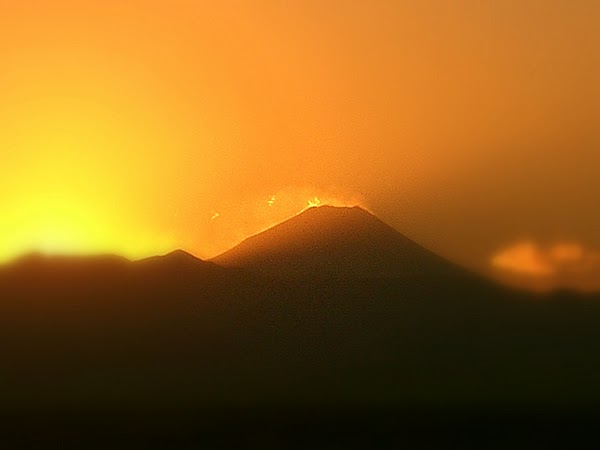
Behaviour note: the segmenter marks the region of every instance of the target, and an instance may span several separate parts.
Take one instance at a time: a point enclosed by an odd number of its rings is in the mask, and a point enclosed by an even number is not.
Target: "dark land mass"
[[[600,403],[600,296],[562,292],[534,294],[501,287],[432,254],[359,208],[314,208],[247,241],[209,263],[181,251],[133,263],[114,256],[78,258],[30,255],[0,269],[0,427],[8,448],[424,448],[574,448],[590,436]]]

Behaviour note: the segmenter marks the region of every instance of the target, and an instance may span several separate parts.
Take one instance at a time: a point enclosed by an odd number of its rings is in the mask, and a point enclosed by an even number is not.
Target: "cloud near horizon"
[[[491,261],[492,266],[498,269],[532,277],[554,277],[563,274],[589,272],[600,267],[600,252],[595,250],[586,248],[581,244],[574,242],[560,242],[544,247],[531,240],[526,240],[511,245],[499,251],[492,256]]]

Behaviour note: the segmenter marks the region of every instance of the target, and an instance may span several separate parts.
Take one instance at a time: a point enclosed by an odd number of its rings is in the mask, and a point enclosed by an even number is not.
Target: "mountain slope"
[[[457,267],[420,246],[360,207],[341,207],[323,206],[309,209],[295,217],[248,239],[232,249],[211,260],[221,266],[252,268],[270,272],[287,273],[327,277],[374,277],[378,278],[405,277],[462,271]]]

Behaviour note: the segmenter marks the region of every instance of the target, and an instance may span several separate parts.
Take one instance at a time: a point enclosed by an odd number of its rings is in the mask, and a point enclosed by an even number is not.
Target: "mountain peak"
[[[380,226],[383,225],[387,228],[391,229],[371,213],[359,206],[342,206],[322,205],[309,208],[276,226],[280,227],[287,224],[293,224],[298,225],[305,220],[309,226],[313,227],[332,226],[341,228],[355,226],[361,223],[365,225],[370,224],[372,225],[376,223]]]
[[[181,249],[177,249],[175,250],[163,255],[150,257],[139,261],[140,263],[154,262],[169,263],[167,264],[177,266],[186,265],[193,265],[210,264]]]
[[[178,260],[197,261],[201,261],[200,259],[189,253],[181,249],[177,249],[167,254],[162,256],[162,258],[172,260]]]
[[[343,206],[322,205],[318,206],[313,206],[306,209],[294,217],[297,217],[307,215],[326,217],[345,217],[346,219],[363,217],[368,216],[375,218],[375,216],[366,210],[359,206]]]
[[[370,214],[368,211],[357,205],[351,206],[336,206],[325,204],[327,205],[312,206],[306,209],[301,213],[299,215],[309,212],[317,212],[326,213],[324,212],[332,213],[353,212],[359,212],[363,213]]]
[[[259,234],[247,239],[232,249],[213,259],[216,263],[224,266],[254,268],[271,272],[296,273],[315,276],[334,277],[402,277],[431,272],[452,264],[425,249],[386,224],[369,212],[357,206],[352,207],[318,206],[309,209]]]

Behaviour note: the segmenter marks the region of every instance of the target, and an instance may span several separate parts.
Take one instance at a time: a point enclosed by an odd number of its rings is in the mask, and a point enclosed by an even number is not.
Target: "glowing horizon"
[[[600,246],[600,217],[592,193],[600,189],[596,98],[600,61],[597,57],[599,3],[592,1],[459,2],[374,0],[369,2],[329,0],[238,2],[135,0],[124,2],[57,0],[49,2],[18,0],[0,5],[0,261],[33,250],[76,253],[109,252],[136,258],[180,247],[204,259],[221,253],[252,234],[293,216],[312,202],[365,206],[388,224],[440,255],[473,269],[486,272],[499,248],[529,236],[532,242],[575,242],[594,253]]]
[[[171,238],[156,236],[140,235],[139,230],[131,230],[128,236],[126,230],[119,230],[115,223],[94,215],[79,206],[74,208],[74,203],[56,201],[48,203],[47,198],[42,209],[34,212],[34,208],[24,208],[21,212],[25,217],[17,217],[12,227],[4,221],[0,234],[6,236],[0,249],[0,264],[7,263],[25,255],[37,253],[47,255],[73,256],[102,255],[108,254],[122,256],[131,260],[137,260],[152,256],[163,255],[179,249],[183,250],[200,258],[214,257],[238,244],[247,238],[271,228],[309,209],[322,206],[353,207],[359,204],[342,201],[329,197],[326,202],[315,196],[308,198],[303,208],[288,216],[282,216],[292,210],[294,202],[281,209],[282,213],[269,217],[265,214],[265,220],[272,220],[272,217],[280,217],[276,221],[252,230],[231,245],[212,255],[200,255],[192,249],[179,245]],[[270,207],[274,207],[277,195],[271,195],[265,203]],[[214,213],[209,220],[213,221],[221,218],[221,213]]]
[[[7,262],[27,253],[39,253],[53,255],[81,255],[114,254],[133,259],[138,259],[169,250],[175,245],[173,240],[163,236],[145,234],[139,230],[128,228],[114,217],[108,218],[92,206],[66,200],[51,199],[45,198],[42,206],[35,202],[12,212],[10,221],[5,220],[0,222],[0,234],[4,237],[0,242],[0,263]]]

